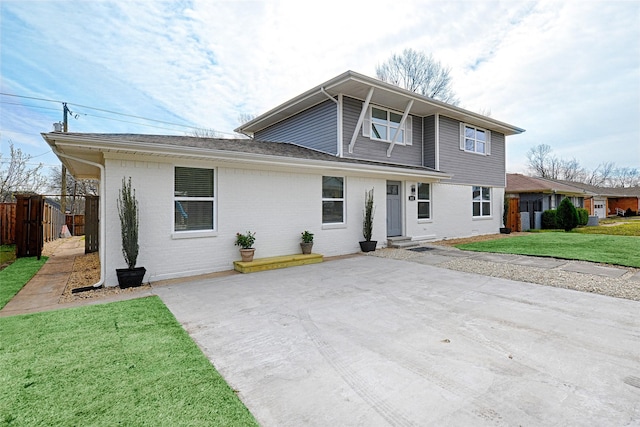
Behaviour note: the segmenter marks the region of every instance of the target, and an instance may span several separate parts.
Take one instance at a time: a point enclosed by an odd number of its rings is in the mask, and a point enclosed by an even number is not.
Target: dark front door
[[[390,237],[402,235],[401,204],[401,183],[396,181],[387,181],[387,236]]]

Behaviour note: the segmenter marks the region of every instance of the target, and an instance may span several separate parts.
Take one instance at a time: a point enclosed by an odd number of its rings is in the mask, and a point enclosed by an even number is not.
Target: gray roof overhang
[[[394,85],[352,71],[348,71],[299,95],[240,126],[235,131],[251,136],[255,133],[322,102],[328,99],[327,94],[333,97],[342,94],[360,100],[365,100],[370,89],[374,88],[371,103],[399,111],[404,111],[409,101],[414,100],[411,110],[411,114],[424,117],[433,115],[437,113],[495,131],[502,133],[507,136],[521,133],[525,130],[509,124],[409,91]]]

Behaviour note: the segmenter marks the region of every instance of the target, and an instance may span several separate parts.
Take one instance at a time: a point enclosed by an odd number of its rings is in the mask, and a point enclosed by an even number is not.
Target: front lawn
[[[190,338],[159,298],[149,297],[134,300],[33,314],[0,318],[0,384],[0,425],[22,426],[51,425],[79,426],[87,425],[176,426],[180,425],[201,426],[257,426],[253,417],[209,361]]]
[[[534,233],[522,236],[472,243],[456,245],[459,249],[484,252],[491,252],[515,254],[552,257],[565,259],[580,260],[618,265],[633,267],[640,267],[640,237],[556,232],[547,232],[545,233]]]
[[[48,258],[43,256],[39,261],[36,257],[17,258],[13,263],[0,271],[0,309],[2,309],[13,297],[37,272],[45,263]]]
[[[587,227],[580,227],[575,229],[574,232],[586,234],[602,234],[626,236],[640,236],[640,220],[636,220],[632,221],[629,221],[617,223],[614,225],[603,225]]]

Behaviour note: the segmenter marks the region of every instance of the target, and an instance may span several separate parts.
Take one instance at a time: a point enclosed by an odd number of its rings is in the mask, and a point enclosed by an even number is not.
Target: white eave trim
[[[135,142],[134,143],[107,141],[102,140],[98,137],[77,137],[61,134],[43,134],[48,143],[56,146],[60,151],[66,148],[75,149],[84,149],[103,152],[111,152],[120,154],[147,155],[165,157],[179,157],[197,160],[218,160],[229,162],[288,167],[300,167],[306,169],[336,170],[413,177],[429,178],[439,180],[449,180],[453,175],[440,172],[415,169],[385,165],[351,163],[347,161],[337,161],[321,160],[260,154],[237,151],[215,150],[207,148],[176,146],[155,143]],[[48,135],[54,135],[53,139],[49,140]]]

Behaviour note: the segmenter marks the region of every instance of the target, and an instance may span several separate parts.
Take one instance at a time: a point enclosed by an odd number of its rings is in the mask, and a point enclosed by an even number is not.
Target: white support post
[[[395,134],[393,138],[387,151],[387,157],[391,157],[390,156],[399,134],[400,134],[400,129],[402,129],[406,121],[406,119],[413,104],[413,99],[411,99],[408,103],[406,107],[400,123],[398,126],[398,129]],[[405,131],[405,135],[406,137],[406,133]]]
[[[371,87],[364,103],[351,140],[349,144],[348,149],[349,153],[353,153],[353,148],[355,144],[358,134],[362,126],[362,124],[367,113],[370,101],[372,97],[374,91],[374,87]]]

